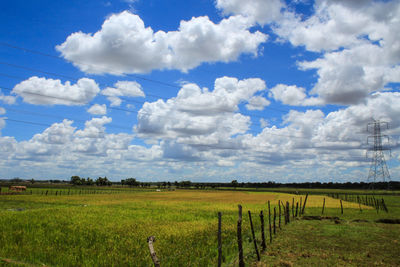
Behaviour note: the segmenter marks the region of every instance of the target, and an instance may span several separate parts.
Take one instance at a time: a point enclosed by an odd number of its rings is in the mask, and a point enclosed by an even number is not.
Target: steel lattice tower
[[[389,143],[389,137],[381,134],[381,126],[386,126],[386,129],[388,129],[388,122],[382,122],[378,120],[374,120],[373,122],[367,124],[367,130],[369,132],[373,134],[367,137],[367,144],[371,143],[369,141],[372,137],[374,141],[373,147],[369,148],[367,152],[370,151],[374,154],[371,158],[371,164],[368,176],[368,183],[371,183],[372,187],[376,182],[390,182],[390,174],[385,160],[383,151],[391,149],[383,147],[382,142],[382,137],[387,138]]]

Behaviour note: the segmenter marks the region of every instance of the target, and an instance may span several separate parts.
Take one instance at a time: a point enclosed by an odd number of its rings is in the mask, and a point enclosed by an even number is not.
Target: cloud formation
[[[188,21],[181,21],[178,31],[169,32],[159,31],[155,32],[150,27],[146,27],[141,18],[137,15],[125,11],[118,14],[114,14],[105,20],[100,30],[93,34],[78,32],[72,34],[61,44],[56,47],[63,57],[85,72],[98,74],[103,73],[121,74],[128,73],[147,73],[157,69],[177,69],[183,71],[187,71],[196,67],[205,62],[229,62],[237,60],[241,54],[248,54],[257,55],[259,45],[267,40],[267,35],[258,31],[252,33],[248,29],[253,25],[250,21],[242,16],[233,16],[223,20],[217,24],[211,21],[207,16],[195,17]]]
[[[101,91],[101,94],[107,96],[107,99],[111,102],[111,106],[120,106],[123,100],[119,97],[145,97],[145,95],[140,84],[134,81],[119,81],[113,85],[115,86],[113,87],[108,87]]]
[[[86,78],[79,79],[75,85],[68,81],[64,84],[59,80],[50,79],[34,76],[19,83],[13,88],[12,93],[19,95],[23,98],[24,102],[39,105],[66,105],[70,106],[77,105],[84,105],[91,101],[96,96],[100,90],[98,86],[94,80]]]
[[[15,103],[16,101],[16,97],[14,96],[8,95],[4,95],[1,91],[0,89],[0,101],[4,102],[6,104],[11,105]]]
[[[273,179],[282,181],[282,175],[291,170],[297,175],[286,179],[329,179],[329,175],[338,175],[338,168],[365,166],[369,164],[365,158],[366,138],[368,134],[365,130],[366,125],[372,118],[388,121],[390,125],[389,135],[400,135],[400,93],[393,92],[375,93],[365,102],[325,114],[320,110],[291,111],[284,115],[282,125],[266,125],[259,134],[249,131],[250,119],[240,114],[233,108],[228,112],[199,113],[197,108],[193,114],[190,110],[180,111],[180,97],[190,97],[187,93],[197,89],[198,94],[196,98],[202,101],[200,95],[204,94],[239,99],[251,99],[249,95],[243,94],[244,88],[259,84],[259,91],[264,89],[263,81],[251,80],[240,80],[225,77],[215,81],[214,91],[201,89],[192,84],[184,86],[180,92],[181,96],[174,97],[165,102],[159,101],[150,103],[138,113],[139,122],[136,135],[153,141],[148,145],[131,145],[134,135],[122,133],[116,134],[107,133],[107,125],[113,120],[105,116],[88,120],[82,130],[74,126],[72,120],[65,120],[54,124],[26,141],[17,141],[12,137],[0,136],[0,164],[5,171],[18,164],[21,172],[26,171],[26,175],[44,168],[51,173],[59,173],[65,176],[77,174],[98,175],[111,174],[115,177],[125,178],[126,173],[133,170],[137,173],[141,173],[140,179],[151,179],[163,172],[166,178],[175,179],[174,170],[188,171],[188,179],[212,179],[217,178],[229,181],[235,176],[261,181],[267,175]],[[348,177],[359,177],[359,173],[347,173]],[[159,129],[153,128],[163,121]],[[246,100],[236,100],[231,103],[236,103]],[[162,116],[171,118],[166,120]],[[399,142],[398,137],[394,142]]]
[[[302,46],[308,51],[314,52],[320,56],[316,60],[299,62],[298,65],[301,70],[315,70],[319,78],[310,93],[320,99],[317,101],[330,104],[352,105],[363,101],[373,92],[385,90],[387,85],[400,82],[400,31],[397,31],[400,27],[400,1],[379,1],[367,0],[363,1],[319,0],[314,3],[314,13],[305,15],[296,13],[283,2],[274,0],[270,1],[252,0],[245,2],[234,0],[218,0],[215,5],[222,10],[224,14],[243,15],[261,25],[269,25],[280,40],[288,41],[294,46]],[[264,5],[272,8],[258,8]],[[301,97],[298,90],[297,97]]]
[[[99,105],[100,104],[95,104],[91,106],[87,111],[89,113],[93,115],[105,115],[107,112],[107,108],[105,104]]]
[[[297,87],[296,85],[291,85],[279,84],[269,90],[269,97],[281,102],[286,105],[297,106],[313,106],[322,105],[322,100],[314,97],[308,98],[306,94],[306,89],[301,87]]]
[[[257,78],[241,80],[229,77],[223,77],[215,80],[214,90],[210,91],[206,88],[201,88],[195,84],[186,84],[181,88],[176,97],[169,99],[166,101],[160,100],[151,103],[146,102],[138,113],[138,123],[136,130],[141,137],[148,138],[176,139],[190,143],[207,145],[220,143],[224,140],[229,140],[233,135],[247,132],[250,121],[250,118],[237,112],[239,103],[252,101],[255,93],[266,90],[265,82]]]
[[[239,14],[248,18],[249,18],[253,21],[263,25],[277,21],[279,21],[282,16],[281,10],[285,8],[285,4],[279,0],[253,0],[249,1],[233,0],[216,0],[216,7],[221,10],[222,10],[224,15]]]

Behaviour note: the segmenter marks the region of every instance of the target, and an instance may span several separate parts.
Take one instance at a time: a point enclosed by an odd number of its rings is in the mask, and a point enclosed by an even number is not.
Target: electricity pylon
[[[368,182],[373,189],[375,182],[390,182],[390,174],[385,160],[383,150],[390,150],[390,148],[384,147],[382,144],[382,137],[387,139],[389,144],[389,136],[381,134],[381,127],[385,125],[388,130],[388,123],[377,120],[372,121],[374,122],[368,123],[367,127],[367,131],[373,135],[368,136],[367,140],[367,144],[371,143],[369,141],[372,137],[374,141],[373,146],[374,147],[370,147],[367,152],[367,157],[369,151],[372,151],[373,155],[371,158],[371,164],[368,176]]]

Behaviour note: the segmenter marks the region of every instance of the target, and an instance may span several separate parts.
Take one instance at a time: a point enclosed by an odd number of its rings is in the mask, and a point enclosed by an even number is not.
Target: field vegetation
[[[321,215],[323,199],[326,198],[324,216],[339,217],[339,221],[329,220],[296,220],[285,226],[282,220],[282,229],[277,231],[272,242],[262,254],[260,262],[256,262],[247,212],[252,211],[256,232],[257,243],[260,243],[261,229],[258,213],[262,210],[267,214],[267,202],[270,201],[272,212],[274,207],[278,210],[278,201],[299,202],[301,197],[304,202],[305,196],[273,192],[217,191],[205,190],[163,190],[159,192],[154,189],[104,188],[100,190],[89,188],[84,189],[34,188],[31,196],[29,188],[26,195],[0,195],[0,256],[4,263],[9,259],[20,264],[56,266],[151,266],[152,262],[147,245],[147,237],[152,235],[156,236],[155,248],[162,266],[217,266],[217,212],[222,212],[223,266],[237,266],[237,243],[236,239],[237,203],[243,206],[243,233],[245,261],[249,264],[265,266],[308,266],[312,265],[327,266],[370,266],[374,265],[391,266],[400,265],[400,253],[399,244],[400,228],[398,224],[392,225],[374,222],[380,218],[400,218],[400,202],[398,196],[383,196],[388,207],[389,213],[361,205],[362,212],[358,203],[343,202],[344,211],[341,215],[340,200],[321,195],[309,195],[305,215]],[[266,214],[266,235],[269,242],[268,217]],[[50,189],[51,193],[45,194]]]

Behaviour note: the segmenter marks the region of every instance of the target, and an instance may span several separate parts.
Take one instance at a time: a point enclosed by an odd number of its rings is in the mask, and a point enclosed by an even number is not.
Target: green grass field
[[[162,266],[217,266],[217,212],[222,212],[223,266],[237,266],[237,243],[236,238],[237,204],[243,205],[243,235],[245,260],[247,264],[265,266],[400,266],[400,251],[399,247],[400,225],[391,225],[374,222],[379,218],[400,218],[400,201],[398,196],[383,196],[389,209],[389,214],[363,205],[361,213],[357,203],[344,202],[344,214],[341,213],[339,200],[318,195],[309,195],[307,202],[306,215],[320,215],[324,197],[326,201],[324,216],[340,216],[340,224],[330,220],[316,221],[296,220],[285,226],[282,218],[282,227],[273,238],[266,251],[262,253],[261,262],[256,262],[247,212],[252,211],[257,241],[260,245],[260,220],[258,215],[261,210],[267,213],[267,202],[271,201],[271,208],[277,207],[278,200],[292,202],[294,197],[297,203],[304,196],[281,193],[256,192],[181,190],[160,192],[135,190],[106,190],[94,194],[89,191],[84,194],[67,194],[67,189],[60,195],[51,194],[45,195],[39,190],[49,190],[35,188],[32,195],[0,195],[0,256],[4,265],[14,264],[6,263],[6,259],[11,259],[15,265],[42,266],[151,266],[152,263],[147,244],[147,237],[153,235],[157,238],[154,245]],[[266,215],[266,233],[269,240],[268,219]],[[353,222],[356,218],[365,222]]]

